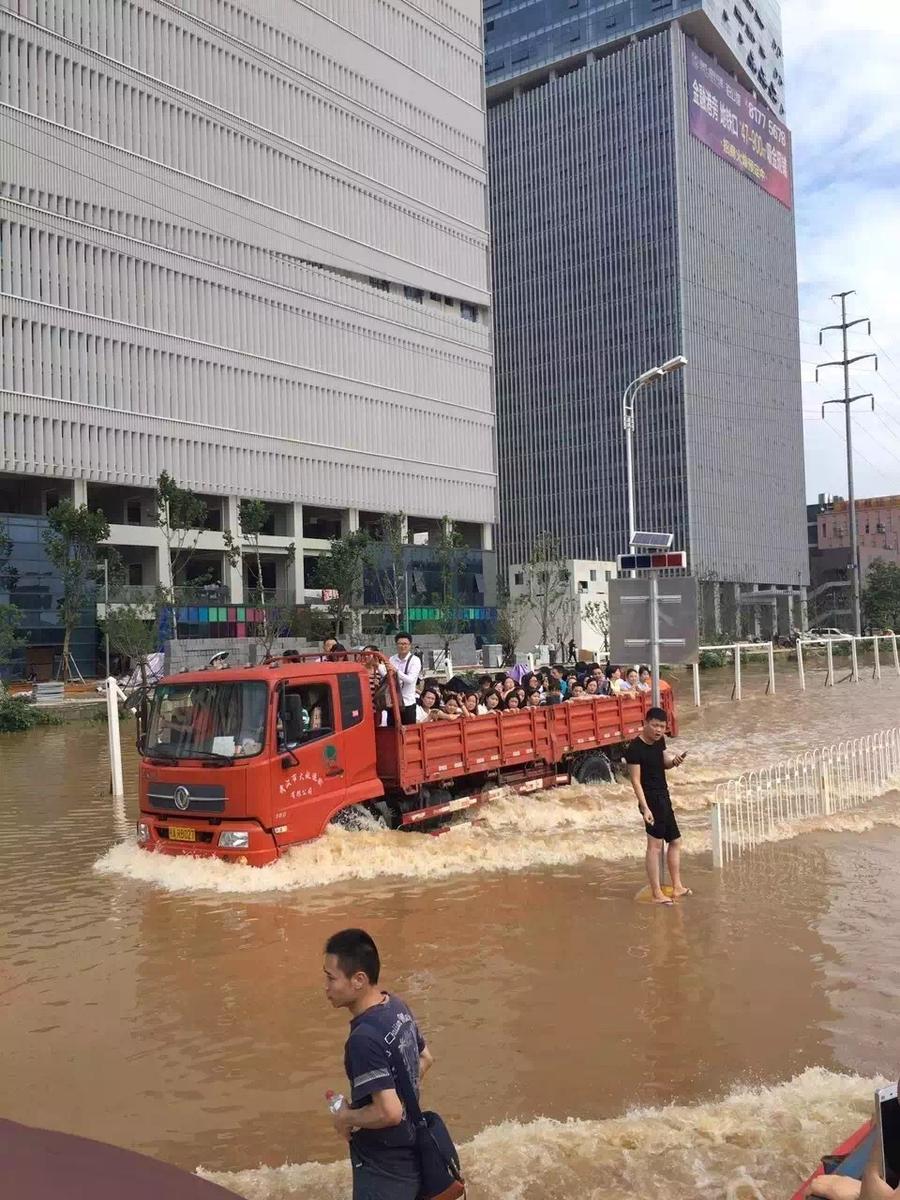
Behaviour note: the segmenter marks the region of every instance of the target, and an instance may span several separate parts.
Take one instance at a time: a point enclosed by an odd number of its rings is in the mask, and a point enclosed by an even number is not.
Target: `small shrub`
[[[701,669],[710,669],[723,667],[726,663],[726,650],[704,650],[699,653],[698,662]]]
[[[0,733],[27,731],[35,727],[62,724],[62,720],[57,714],[36,708],[20,698],[0,695]]]

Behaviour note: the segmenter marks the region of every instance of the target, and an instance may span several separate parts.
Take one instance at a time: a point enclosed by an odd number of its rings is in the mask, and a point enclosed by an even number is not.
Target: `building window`
[[[521,572],[516,572],[514,575],[514,584],[517,586],[524,586],[524,574]]]
[[[443,300],[442,294],[431,291],[430,290],[429,295],[429,299],[439,302]]]
[[[142,513],[140,501],[134,500],[126,503],[126,523],[132,525],[140,525],[142,521]]]
[[[403,291],[405,298],[416,302],[421,303],[424,301],[424,290],[404,285]]]
[[[130,586],[139,586],[143,584],[143,568],[142,563],[128,563],[128,581]]]
[[[473,322],[477,321],[477,311],[475,306],[462,302],[460,305],[460,315],[465,319]]]
[[[389,292],[391,287],[390,282],[386,280],[373,277],[369,277],[369,284],[374,288],[382,291]]]
[[[591,582],[596,582],[597,574],[596,570],[591,569],[589,573],[589,577]]]

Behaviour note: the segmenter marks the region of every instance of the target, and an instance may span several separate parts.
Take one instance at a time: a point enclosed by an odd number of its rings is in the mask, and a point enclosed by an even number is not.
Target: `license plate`
[[[185,827],[169,826],[169,841],[196,842],[196,832],[193,828]]]

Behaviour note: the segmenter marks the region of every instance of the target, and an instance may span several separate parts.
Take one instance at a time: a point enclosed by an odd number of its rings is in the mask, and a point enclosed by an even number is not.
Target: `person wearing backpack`
[[[418,1096],[421,1079],[433,1064],[433,1058],[408,1006],[398,997],[379,989],[380,960],[375,941],[362,929],[345,929],[331,936],[324,947],[325,995],[334,1008],[346,1008],[350,1014],[350,1032],[345,1045],[344,1066],[350,1085],[350,1100],[330,1101],[334,1130],[349,1142],[353,1181],[353,1200],[418,1200],[423,1195],[445,1197],[450,1200],[465,1194],[455,1149],[439,1117],[419,1109]],[[438,1183],[429,1187],[436,1164]]]

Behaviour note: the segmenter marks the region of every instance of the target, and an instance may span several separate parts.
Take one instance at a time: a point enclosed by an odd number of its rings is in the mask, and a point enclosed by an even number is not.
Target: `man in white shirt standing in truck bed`
[[[408,632],[398,632],[395,638],[396,652],[389,660],[390,666],[396,675],[401,695],[401,720],[404,725],[412,725],[416,723],[416,685],[422,669],[421,659],[412,652],[412,640]]]

